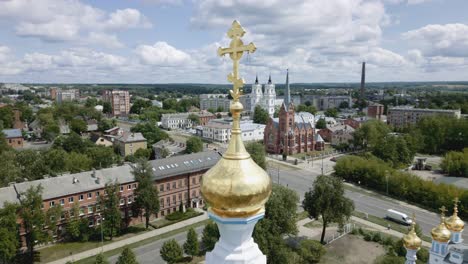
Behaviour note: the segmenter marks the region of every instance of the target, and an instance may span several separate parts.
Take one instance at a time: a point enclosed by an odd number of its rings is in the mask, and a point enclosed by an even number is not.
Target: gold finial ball
[[[448,242],[450,240],[451,234],[450,230],[448,229],[447,228],[444,222],[442,222],[436,227],[432,229],[431,234],[433,240],[444,243]]]
[[[231,112],[233,115],[236,114],[240,114],[243,110],[244,109],[242,104],[241,103],[237,101],[238,102],[233,102],[230,107]]]
[[[242,159],[228,159],[224,157],[213,167],[203,175],[201,189],[203,197],[210,206],[210,209],[217,215],[223,217],[240,218],[252,216],[263,211],[265,204],[270,196],[272,185],[271,180],[267,173],[260,167],[248,156],[248,158]]]
[[[451,217],[446,220],[445,223],[447,227],[450,231],[456,232],[460,232],[464,230],[464,225],[465,225],[464,221],[460,219],[456,213],[454,213]]]
[[[415,232],[410,232],[410,233],[404,236],[403,239],[404,247],[408,249],[415,250],[419,249],[421,247],[422,241],[416,234]]]

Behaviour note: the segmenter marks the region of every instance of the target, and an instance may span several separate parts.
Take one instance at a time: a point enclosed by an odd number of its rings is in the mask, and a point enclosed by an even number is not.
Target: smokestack
[[[361,79],[360,94],[360,98],[363,105],[364,105],[365,99],[365,62],[362,62],[362,68]]]

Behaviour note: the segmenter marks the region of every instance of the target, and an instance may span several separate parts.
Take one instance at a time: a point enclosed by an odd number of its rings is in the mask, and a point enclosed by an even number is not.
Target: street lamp
[[[389,174],[388,170],[385,171],[386,185],[386,189],[387,197],[389,195],[388,182],[388,172]]]
[[[321,165],[321,174],[324,175],[324,164],[323,163],[324,159],[324,155],[322,153],[321,155],[322,160]]]

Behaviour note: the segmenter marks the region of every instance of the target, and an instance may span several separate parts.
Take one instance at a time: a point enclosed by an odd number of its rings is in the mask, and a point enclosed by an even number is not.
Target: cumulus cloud
[[[38,38],[45,41],[73,41],[80,40],[86,37],[90,32],[119,30],[131,28],[148,28],[152,26],[148,19],[142,14],[138,10],[129,8],[115,11],[110,14],[102,10],[83,3],[77,0],[37,0],[33,1],[25,0],[16,0],[12,1],[0,1],[0,18],[8,19],[12,23],[18,36]],[[95,41],[94,38],[89,41]]]
[[[118,40],[117,36],[113,34],[109,34],[101,32],[90,32],[88,36],[85,40],[86,43],[92,44],[96,44],[104,47],[111,48],[121,48],[125,46],[125,45]]]
[[[413,45],[417,45],[421,46],[425,56],[467,57],[468,57],[468,25],[459,23],[455,24],[444,24],[446,25],[434,24],[428,25],[421,28],[409,31],[403,34],[403,38],[410,41]]]
[[[190,58],[188,54],[183,51],[177,49],[165,42],[157,42],[153,45],[139,45],[135,50],[135,52],[139,57],[142,62],[146,64],[162,66],[177,66],[189,62]]]

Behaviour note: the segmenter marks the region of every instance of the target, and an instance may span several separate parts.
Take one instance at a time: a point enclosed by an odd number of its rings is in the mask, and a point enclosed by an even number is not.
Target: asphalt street
[[[162,247],[163,243],[171,239],[175,239],[179,244],[182,247],[186,239],[187,232],[183,232],[169,238],[158,240],[148,244],[132,249],[135,254],[137,258],[138,263],[143,264],[155,264],[153,263],[161,264],[166,263],[161,257],[159,252],[161,247]],[[119,256],[120,255],[115,255],[107,259],[110,263],[115,264]],[[199,239],[201,239],[201,234],[204,227],[203,226],[195,228],[195,230],[199,234]]]
[[[361,191],[353,191],[347,190],[345,195],[354,201],[356,210],[376,216],[384,218],[387,209],[394,209],[407,214],[410,215],[414,212],[416,215],[416,221],[421,227],[425,235],[430,236],[430,230],[440,223],[440,216],[432,212],[410,205],[405,204],[386,197],[380,197]],[[306,190],[308,191],[316,177],[320,175],[321,165],[321,161],[314,161],[314,169],[310,169],[306,170],[302,169],[294,169],[283,166],[277,166],[276,163],[270,164],[267,170],[275,183],[277,183],[279,177],[279,183],[297,191],[302,202]],[[329,160],[324,162],[325,174],[332,171],[333,164]],[[468,239],[468,235],[466,233],[462,236],[465,240]]]

